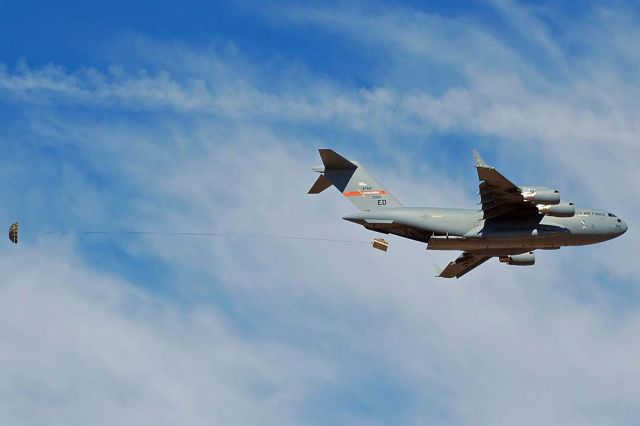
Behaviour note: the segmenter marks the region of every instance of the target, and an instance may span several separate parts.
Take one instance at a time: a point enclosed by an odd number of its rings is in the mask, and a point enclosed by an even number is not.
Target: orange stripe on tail
[[[344,192],[343,195],[347,197],[357,196],[378,195],[386,195],[389,193],[388,192],[384,190],[380,190],[378,191],[374,190],[372,191],[362,191]]]

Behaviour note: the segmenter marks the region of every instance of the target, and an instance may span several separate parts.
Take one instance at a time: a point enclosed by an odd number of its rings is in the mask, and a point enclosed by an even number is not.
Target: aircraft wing
[[[439,274],[439,277],[446,278],[459,278],[482,264],[491,258],[491,256],[476,255],[471,253],[463,252],[457,259],[449,263],[445,269]]]
[[[479,194],[481,198],[482,209],[484,213],[484,219],[491,219],[504,214],[511,213],[537,214],[538,212],[536,207],[530,203],[524,201],[521,188],[513,183],[494,168],[487,165],[476,151],[472,151],[476,162],[476,168],[480,182],[479,187]]]

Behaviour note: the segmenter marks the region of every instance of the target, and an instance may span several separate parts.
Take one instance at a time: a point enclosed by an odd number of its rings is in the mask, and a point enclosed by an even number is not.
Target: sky
[[[246,425],[446,425],[632,425],[640,415],[640,281],[635,266],[638,251],[640,124],[640,10],[633,2],[433,1],[216,1],[117,1],[1,2],[0,27],[0,191],[0,223],[21,222],[21,244],[0,243],[0,423],[16,425]],[[457,253],[425,251],[424,244],[389,236],[390,250],[385,254],[363,244],[235,238],[117,235],[47,235],[47,231],[119,231],[204,232],[304,236],[367,241],[376,236],[341,219],[355,208],[334,190],[308,197],[320,148],[330,148],[365,165],[404,205],[473,208],[478,201],[472,148],[516,183],[557,187],[566,201],[615,213],[630,225],[625,236],[600,245],[539,252],[534,267],[516,268],[491,260],[459,281],[436,279],[433,264],[446,265]]]

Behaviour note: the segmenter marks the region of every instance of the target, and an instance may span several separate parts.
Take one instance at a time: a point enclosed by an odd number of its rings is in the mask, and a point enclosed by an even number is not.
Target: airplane
[[[360,163],[348,160],[331,149],[318,149],[323,165],[311,169],[320,175],[308,193],[317,195],[331,186],[335,187],[361,211],[342,218],[376,232],[395,235],[428,244],[426,250],[453,250],[462,251],[461,255],[445,267],[437,276],[444,278],[459,278],[494,257],[509,265],[528,266],[535,264],[534,250],[552,250],[567,246],[590,245],[613,239],[625,233],[629,225],[612,213],[590,208],[576,208],[573,203],[561,201],[559,190],[537,186],[518,186],[484,161],[477,152],[473,151],[479,180],[480,210],[425,207],[405,207],[370,175]],[[389,243],[377,237],[373,243],[375,248],[386,251]]]

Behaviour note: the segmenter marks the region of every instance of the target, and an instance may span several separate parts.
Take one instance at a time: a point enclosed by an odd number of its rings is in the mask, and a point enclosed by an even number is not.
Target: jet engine
[[[524,201],[534,202],[538,204],[549,205],[556,205],[560,203],[560,195],[559,191],[551,188],[543,187],[526,187],[522,189],[522,194]]]
[[[539,213],[544,214],[551,216],[558,217],[573,217],[575,214],[575,207],[573,203],[564,202],[556,205],[546,205],[540,204],[537,206]]]
[[[530,266],[535,264],[535,256],[533,252],[518,255],[502,256],[499,257],[499,261],[503,263],[507,263],[508,265],[523,266]]]

